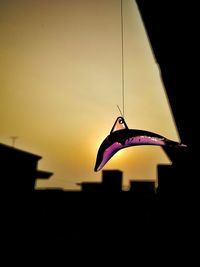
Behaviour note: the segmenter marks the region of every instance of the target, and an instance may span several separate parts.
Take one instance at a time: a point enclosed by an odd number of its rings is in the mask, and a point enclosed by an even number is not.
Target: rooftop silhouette
[[[65,248],[70,253],[74,252],[74,248],[81,252],[86,244],[93,244],[97,250],[102,249],[100,244],[105,243],[104,248],[107,252],[102,254],[100,258],[104,261],[107,254],[111,258],[117,256],[110,251],[111,245],[117,253],[125,253],[125,249],[130,249],[127,244],[131,241],[131,248],[135,251],[136,255],[142,250],[146,256],[152,249],[143,249],[143,243],[150,245],[157,231],[162,231],[162,227],[164,221],[168,221],[173,213],[173,209],[168,213],[163,209],[172,191],[173,183],[168,172],[164,172],[165,176],[159,171],[160,178],[157,189],[154,181],[141,181],[131,180],[129,190],[124,191],[122,187],[123,179],[123,172],[119,170],[102,170],[102,182],[81,182],[81,191],[65,191],[61,189],[56,189],[34,190],[33,186],[36,178],[49,178],[52,174],[51,172],[41,171],[37,170],[37,163],[42,157],[34,154],[1,144],[0,149],[1,158],[5,159],[0,164],[0,168],[4,169],[2,179],[6,181],[8,188],[10,182],[15,181],[10,191],[9,198],[4,197],[4,210],[3,217],[6,218],[6,227],[8,231],[6,235],[6,239],[13,243],[13,240],[21,240],[27,244],[31,244],[36,243],[41,249],[54,247],[55,251],[61,251]],[[35,253],[31,250],[28,252],[34,257]],[[158,166],[158,170],[164,170],[162,166]],[[162,223],[158,227],[157,220]],[[12,171],[6,171],[9,166]],[[91,250],[93,254],[96,255],[96,251]],[[170,170],[167,165],[167,170]],[[54,244],[57,244],[56,249]]]
[[[50,178],[53,174],[52,172],[42,171],[37,169],[38,161],[42,159],[42,157],[31,153],[26,151],[21,150],[14,147],[3,144],[0,143],[0,147],[1,163],[0,167],[1,169],[1,178],[3,185],[4,190],[9,190],[23,192],[29,192],[34,190],[35,186],[35,182],[37,178],[46,179]]]

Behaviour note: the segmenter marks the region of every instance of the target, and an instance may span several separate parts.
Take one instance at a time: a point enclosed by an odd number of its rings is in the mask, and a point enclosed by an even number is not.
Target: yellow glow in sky
[[[120,0],[90,0],[48,1],[44,0],[36,1],[12,0],[8,1],[0,1],[0,121],[0,143],[11,144],[10,136],[16,135],[20,137],[16,140],[16,147],[43,156],[38,168],[54,172],[54,176],[48,181],[38,181],[37,186],[71,188],[76,188],[76,183],[83,181],[95,181],[101,179],[101,172],[97,173],[93,172],[97,152],[101,143],[109,133],[119,113],[116,105],[122,106],[121,41]],[[123,0],[124,30],[124,69],[125,91],[125,118],[129,128],[136,128],[155,132],[175,141],[179,139],[173,120],[160,76],[159,69],[156,63],[140,16],[135,1]],[[116,154],[106,165],[103,169],[121,169],[124,173],[124,184],[128,184],[129,179],[156,179],[156,163],[169,163],[168,159],[160,147],[145,146],[128,148]]]

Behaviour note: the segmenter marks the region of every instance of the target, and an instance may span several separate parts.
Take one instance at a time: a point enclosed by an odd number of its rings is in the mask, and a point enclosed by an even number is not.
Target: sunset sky
[[[86,181],[101,181],[101,172],[94,172],[94,166],[98,149],[101,143],[109,133],[116,119],[120,114],[116,105],[122,106],[121,37],[121,0],[17,0],[0,0],[0,143],[11,144],[11,136],[18,136],[15,146],[20,149],[32,152],[43,157],[39,162],[39,169],[50,171],[55,173],[48,181],[38,181],[37,187],[60,187],[68,189],[78,188],[75,183]],[[173,119],[160,76],[159,67],[156,62],[135,1],[123,0],[124,34],[124,70],[125,92],[125,119],[129,128],[141,129],[155,132],[175,141],[180,141]],[[156,179],[156,163],[171,163],[160,147],[146,146],[125,148],[119,152],[107,163],[103,169],[119,169],[123,171],[124,185],[128,185],[130,179]]]

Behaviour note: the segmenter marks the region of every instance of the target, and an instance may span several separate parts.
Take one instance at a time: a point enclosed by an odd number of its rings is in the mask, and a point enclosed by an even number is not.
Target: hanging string
[[[122,113],[120,108],[118,104],[117,107],[122,117],[124,117],[123,113]]]
[[[124,118],[124,104],[125,100],[124,97],[125,99],[124,90],[124,27],[123,23],[124,25],[123,18],[123,0],[121,0],[121,69],[122,79],[121,77],[122,85],[122,113]]]

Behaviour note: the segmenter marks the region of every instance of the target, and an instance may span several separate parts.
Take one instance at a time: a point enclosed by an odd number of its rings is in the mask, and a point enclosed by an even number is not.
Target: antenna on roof
[[[10,137],[12,141],[12,145],[11,143],[12,147],[16,147],[15,146],[16,139],[20,138],[17,136],[10,136]]]

